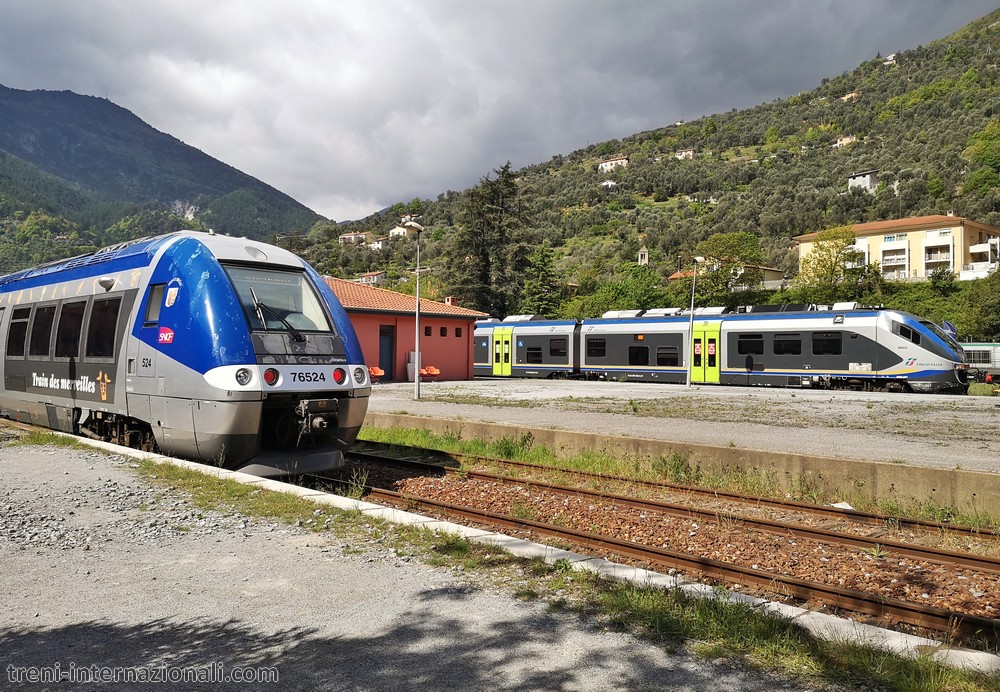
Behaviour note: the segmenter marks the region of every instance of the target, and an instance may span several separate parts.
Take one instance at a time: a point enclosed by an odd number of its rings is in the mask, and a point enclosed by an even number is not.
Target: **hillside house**
[[[674,157],[678,160],[693,160],[695,153],[695,149],[686,149],[682,150],[675,151]]]
[[[368,243],[373,234],[369,232],[355,232],[342,234],[338,238],[338,240],[340,245],[360,243]]]
[[[607,173],[619,167],[627,167],[629,162],[629,156],[620,155],[610,159],[603,161],[598,164],[598,170],[601,172]]]
[[[982,278],[995,271],[1000,261],[1000,227],[979,223],[966,218],[950,215],[932,215],[853,225],[851,229],[855,236],[855,247],[863,256],[863,264],[877,263],[886,279],[926,281],[935,270],[942,269],[955,273],[960,281]],[[792,239],[798,243],[800,269],[803,260],[814,248],[820,233],[809,233]]]
[[[387,276],[385,271],[374,271],[370,272],[366,272],[354,280],[362,284],[376,286],[384,282]]]
[[[878,170],[870,170],[851,175],[848,179],[848,191],[854,188],[860,188],[869,193],[874,193],[878,183]]]

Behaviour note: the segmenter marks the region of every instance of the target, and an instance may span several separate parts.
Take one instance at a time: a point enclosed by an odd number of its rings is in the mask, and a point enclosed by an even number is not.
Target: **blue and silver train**
[[[342,306],[319,275],[295,254],[265,243],[208,233],[183,231],[103,248],[93,253],[0,277],[0,344],[3,348],[0,416],[63,431],[266,476],[325,470],[343,465],[343,454],[355,440],[365,417],[371,386],[360,345]]]
[[[678,308],[619,314],[606,314],[604,318],[579,320],[536,320],[526,316],[476,322],[473,372],[478,376],[507,377],[573,377],[673,383],[865,389],[946,393],[966,393],[968,364],[962,347],[936,324],[904,312],[883,309],[863,308],[786,310],[786,306],[756,306],[735,314],[711,308],[684,314]]]

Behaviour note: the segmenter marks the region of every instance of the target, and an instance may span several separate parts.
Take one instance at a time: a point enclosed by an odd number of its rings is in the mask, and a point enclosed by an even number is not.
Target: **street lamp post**
[[[689,338],[688,342],[689,348],[689,361],[686,370],[686,386],[691,387],[691,378],[693,366],[694,354],[694,314],[695,292],[697,273],[697,267],[699,262],[703,261],[703,257],[693,257],[693,263],[692,282],[689,317]]]
[[[414,399],[420,400],[420,357],[421,353],[420,348],[420,234],[424,230],[422,226],[412,221],[408,221],[404,223],[404,228],[409,228],[414,230],[416,234],[416,268],[415,313],[415,344],[414,381]]]

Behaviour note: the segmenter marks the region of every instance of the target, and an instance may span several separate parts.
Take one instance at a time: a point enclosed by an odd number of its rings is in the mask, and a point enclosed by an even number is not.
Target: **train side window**
[[[916,332],[909,327],[897,321],[892,321],[892,331],[911,342],[915,344],[919,344],[921,339],[920,334]]]
[[[153,326],[157,325],[159,321],[160,311],[163,304],[163,299],[165,288],[165,284],[150,285],[144,320],[144,326]]]
[[[737,347],[737,353],[741,355],[764,355],[764,345],[763,334],[759,333],[738,334]]]
[[[543,352],[541,347],[537,346],[529,346],[526,350],[526,362],[529,364],[539,364],[543,363]]]
[[[813,355],[842,355],[842,332],[817,332],[813,334],[813,340],[812,351]]]
[[[657,366],[668,367],[676,367],[680,365],[679,349],[675,346],[658,346],[656,353],[656,362]]]
[[[79,347],[86,304],[85,300],[63,304],[60,313],[56,334],[55,358],[75,358],[79,356]]]
[[[797,333],[782,334],[775,334],[773,346],[773,351],[775,355],[801,355],[801,335]]]
[[[988,365],[991,363],[990,352],[989,350],[977,349],[970,349],[966,348],[965,351],[969,364],[984,364]]]
[[[22,357],[25,355],[25,344],[27,333],[28,322],[30,315],[31,307],[20,307],[13,310],[10,327],[9,327],[6,351],[7,356]]]
[[[587,358],[602,358],[606,357],[606,340],[603,338],[587,338]]]
[[[50,351],[50,342],[56,309],[56,305],[48,305],[36,308],[33,320],[29,342],[29,356],[48,356]]]
[[[113,358],[115,354],[115,339],[117,332],[117,321],[121,298],[109,298],[111,299],[94,300],[87,329],[86,354],[87,358]]]
[[[649,349],[645,346],[629,346],[628,353],[629,365],[634,366],[644,366],[649,364]]]
[[[567,338],[552,338],[549,342],[549,355],[552,357],[567,357]]]

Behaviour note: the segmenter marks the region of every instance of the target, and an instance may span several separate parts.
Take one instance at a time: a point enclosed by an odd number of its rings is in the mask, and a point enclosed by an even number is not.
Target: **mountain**
[[[305,232],[322,217],[280,191],[152,127],[127,110],[105,99],[80,95],[67,91],[24,91],[0,86],[0,194],[8,207],[18,207],[25,211],[40,209],[85,225],[117,222],[123,212],[154,208],[168,209],[225,233],[267,239],[276,233]]]

